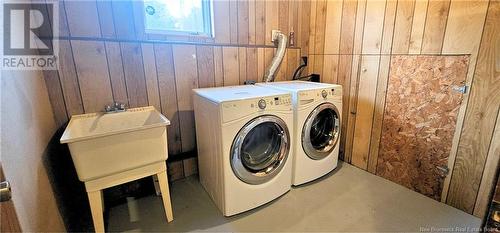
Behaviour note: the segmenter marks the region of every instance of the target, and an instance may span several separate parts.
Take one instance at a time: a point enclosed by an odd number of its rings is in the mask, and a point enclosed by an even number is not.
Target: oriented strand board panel
[[[462,93],[455,91],[454,87],[461,86],[465,81],[468,63],[468,56],[392,56],[389,79],[378,160],[377,174],[437,200],[440,200],[443,178],[438,167],[446,167],[451,148],[459,108],[463,97]]]
[[[495,1],[490,4],[477,60],[477,65],[469,96],[468,108],[467,108],[455,162],[455,166],[448,193],[447,203],[453,206],[472,214],[474,207],[491,141],[500,103],[500,67],[498,61],[500,46],[499,40],[500,36],[500,2]]]
[[[352,159],[351,157],[352,164],[365,170],[367,169],[370,144],[372,124],[373,120],[374,106],[377,88],[378,73],[380,56],[368,56],[362,56],[359,77],[358,92],[357,99],[355,124],[353,144],[352,147]]]
[[[90,113],[102,111],[106,105],[112,104],[113,100],[107,62],[106,61],[106,52],[103,42],[85,41],[77,41],[75,40],[71,42],[78,77],[84,108],[86,113]]]

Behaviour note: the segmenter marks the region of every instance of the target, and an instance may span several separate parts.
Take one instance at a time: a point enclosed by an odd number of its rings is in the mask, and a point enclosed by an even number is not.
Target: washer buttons
[[[323,98],[327,98],[328,93],[326,92],[328,91],[324,90],[321,92],[321,94]]]
[[[260,99],[262,100],[259,100],[258,105],[259,108],[261,109],[265,109],[266,107],[266,101],[264,99]]]

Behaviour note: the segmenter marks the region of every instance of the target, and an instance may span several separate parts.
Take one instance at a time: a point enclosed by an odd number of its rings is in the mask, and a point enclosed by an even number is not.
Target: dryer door
[[[302,145],[304,152],[312,159],[319,160],[328,156],[333,150],[339,141],[340,131],[340,122],[339,113],[336,107],[331,103],[323,103],[313,110],[305,121],[302,132]]]
[[[269,115],[265,115],[253,119],[242,128],[236,136],[232,144],[230,161],[232,169],[235,174],[239,179],[248,184],[261,184],[270,180],[278,174],[285,164],[290,150],[290,137],[288,129],[284,121],[276,116]]]

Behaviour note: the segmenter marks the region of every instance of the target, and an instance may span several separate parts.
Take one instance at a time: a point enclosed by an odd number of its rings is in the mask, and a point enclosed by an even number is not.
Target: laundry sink
[[[79,115],[73,115],[60,140],[61,143],[67,143],[70,150],[73,162],[76,168],[79,179],[84,182],[161,161],[165,161],[168,156],[166,133],[166,126],[170,124],[169,120],[153,107],[148,107],[129,109],[123,112],[113,113],[95,113]]]

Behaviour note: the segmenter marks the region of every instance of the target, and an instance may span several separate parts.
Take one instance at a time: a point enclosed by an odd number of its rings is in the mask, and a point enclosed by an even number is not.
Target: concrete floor
[[[126,204],[112,208],[109,213],[108,231],[148,232],[157,231],[173,231],[177,232],[194,231],[209,231],[214,232],[227,231],[284,231],[288,232],[333,231],[379,232],[396,231],[412,232],[425,231],[475,231],[480,225],[480,219],[415,192],[347,164],[340,163],[338,168],[330,174],[315,182],[294,188],[285,195],[270,203],[250,211],[229,218],[223,217],[199,183],[196,176],[175,182],[171,186],[171,191],[174,215],[174,221],[167,225],[160,197],[152,196],[139,199],[130,204]],[[129,213],[129,208],[134,209],[134,205],[136,210]]]

